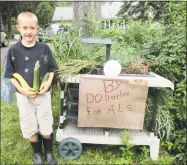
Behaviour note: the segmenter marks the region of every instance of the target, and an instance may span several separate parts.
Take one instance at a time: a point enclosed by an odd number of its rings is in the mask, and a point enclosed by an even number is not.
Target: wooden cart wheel
[[[59,147],[59,153],[62,157],[66,159],[70,159],[72,160],[76,159],[81,155],[82,151],[82,144],[79,142],[80,141],[72,137],[67,137],[69,138],[66,138],[60,142]]]

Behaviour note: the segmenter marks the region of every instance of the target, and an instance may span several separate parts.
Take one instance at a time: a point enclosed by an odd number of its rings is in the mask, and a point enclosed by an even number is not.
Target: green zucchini
[[[46,82],[47,82],[49,77],[49,73],[47,72],[44,76],[42,81],[41,84],[41,85]]]
[[[49,77],[49,73],[47,72],[44,76],[41,84],[47,81]]]
[[[39,92],[40,86],[39,73],[40,66],[39,61],[36,61],[34,69],[34,74],[33,87],[34,88],[36,92]]]

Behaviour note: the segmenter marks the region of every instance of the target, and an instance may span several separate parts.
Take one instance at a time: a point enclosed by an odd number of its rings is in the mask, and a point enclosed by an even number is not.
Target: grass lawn
[[[1,102],[1,164],[32,164],[32,150],[29,142],[22,137],[21,128],[20,130],[18,111],[19,113],[16,103],[16,98],[15,98],[12,105],[10,106],[6,104],[2,99]],[[110,147],[98,145],[83,145],[84,150],[81,156],[81,157],[74,161],[62,159],[58,152],[58,142],[55,141],[55,135],[54,137],[54,155],[59,165],[60,164],[87,164],[92,163],[97,164],[95,163],[102,164],[107,164],[109,163],[114,164],[113,160],[117,158],[117,156],[120,160],[120,155],[118,154],[113,154],[119,152],[119,147],[110,146]],[[53,101],[52,108],[53,106],[54,124],[54,132],[56,135],[56,131],[58,126],[59,121],[59,117],[60,97],[58,92],[56,92],[56,95],[52,97],[52,103]]]
[[[11,106],[7,105],[4,101],[1,100],[1,165],[6,164],[32,164],[32,150],[29,142],[22,137],[22,135],[19,123],[18,109],[16,103],[16,98]],[[59,155],[58,150],[58,142],[55,141],[55,137],[54,135],[54,145],[53,147],[54,151],[54,155],[59,165],[60,164],[124,164],[126,157],[124,160],[124,155],[121,151],[119,146],[97,145],[83,145],[83,152],[81,156],[76,160],[65,160]],[[52,98],[52,105],[54,120],[54,134],[55,136],[59,122],[60,97],[59,93],[60,89],[57,87],[55,94]],[[166,164],[166,162],[171,162],[167,164],[170,164],[173,160],[173,158],[165,156],[160,156],[158,161],[155,162],[150,160],[148,152],[148,156],[140,158],[146,160],[150,163],[149,164],[153,163],[160,164]],[[130,160],[133,157],[129,157]]]

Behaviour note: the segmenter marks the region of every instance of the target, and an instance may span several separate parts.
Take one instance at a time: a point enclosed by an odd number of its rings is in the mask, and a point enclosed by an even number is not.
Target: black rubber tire
[[[59,147],[59,154],[65,159],[69,159],[73,160],[76,159],[81,155],[82,151],[82,144],[79,142],[80,141],[72,137],[69,137],[65,139],[60,142]]]

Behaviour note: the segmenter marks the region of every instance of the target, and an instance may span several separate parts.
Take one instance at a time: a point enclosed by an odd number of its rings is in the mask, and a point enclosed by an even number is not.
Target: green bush
[[[186,28],[185,24],[186,12],[185,8],[186,4],[182,2],[170,2],[169,7],[166,11],[161,22],[165,27],[161,36],[157,37],[148,37],[142,45],[141,51],[141,55],[152,61],[153,64],[152,67],[155,72],[167,78],[173,82],[175,86],[175,90],[173,96],[169,95],[163,99],[160,103],[160,110],[157,116],[157,121],[164,116],[163,111],[170,119],[170,126],[172,126],[172,132],[169,136],[165,136],[164,140],[169,140],[171,144],[169,152],[175,155],[177,164],[183,164],[186,162],[187,154],[185,148],[186,135],[185,134],[187,125],[186,120],[186,72],[185,49],[186,43],[185,39],[186,33]],[[166,127],[165,131],[161,134],[158,132],[158,126],[156,131],[160,137],[164,137],[163,133],[166,133],[166,130],[171,130],[171,127]]]

